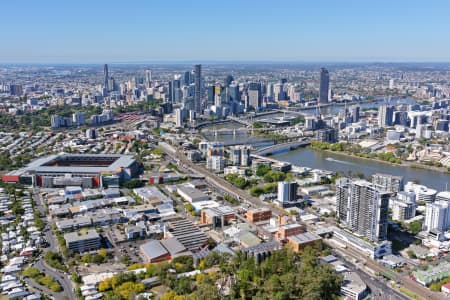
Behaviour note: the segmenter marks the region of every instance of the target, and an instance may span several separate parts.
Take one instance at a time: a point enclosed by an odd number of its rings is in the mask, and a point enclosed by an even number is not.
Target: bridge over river
[[[297,149],[297,148],[306,146],[310,144],[312,142],[308,139],[304,138],[303,139],[284,143],[281,143],[269,146],[259,149],[253,153],[256,155],[261,156],[263,156],[278,153],[284,151],[288,151]]]

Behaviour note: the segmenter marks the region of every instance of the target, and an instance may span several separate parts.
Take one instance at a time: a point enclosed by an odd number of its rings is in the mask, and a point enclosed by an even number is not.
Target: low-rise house
[[[445,293],[446,295],[450,295],[450,283],[447,283],[441,286],[441,292]]]

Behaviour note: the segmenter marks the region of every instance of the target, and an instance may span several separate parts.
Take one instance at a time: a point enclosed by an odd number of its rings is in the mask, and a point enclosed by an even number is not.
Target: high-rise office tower
[[[213,85],[211,85],[207,87],[207,98],[208,106],[214,105],[215,99],[215,86]]]
[[[203,113],[202,112],[201,97],[201,66],[200,64],[196,64],[195,67],[194,72],[195,80],[194,103],[195,111],[199,114]]]
[[[186,71],[184,74],[183,81],[183,85],[185,86],[189,86],[191,82],[190,76],[191,78],[191,73],[190,71]]]
[[[222,95],[223,89],[221,85],[222,84],[216,83],[214,91],[215,98],[214,99],[214,105],[216,106],[220,106],[224,104],[223,101]]]
[[[239,86],[235,84],[231,84],[229,87],[229,91],[230,99],[231,102],[240,102],[241,99],[240,98]]]
[[[107,90],[109,90],[109,86],[108,82],[109,76],[108,69],[108,65],[106,64],[104,64],[104,88]]]
[[[152,79],[152,71],[149,69],[148,68],[145,72],[145,83],[147,87],[150,87]]]
[[[295,182],[278,182],[278,193],[277,200],[279,203],[281,205],[294,202],[297,200],[297,196],[298,184]]]
[[[224,83],[225,87],[229,86],[233,81],[234,79],[232,75],[227,75],[224,81]]]
[[[383,105],[379,107],[378,114],[378,125],[381,127],[390,126],[394,125],[393,124],[394,107],[393,106]]]
[[[352,106],[350,109],[351,119],[352,117],[352,123],[356,123],[359,122],[360,118],[360,107],[358,106]]]
[[[329,82],[329,73],[327,69],[323,68],[321,68],[320,73],[320,78],[319,97],[319,104],[324,104],[328,103],[329,99],[328,100]]]
[[[287,94],[285,90],[285,83],[288,81],[285,79],[281,79],[279,83],[279,90],[277,95],[276,96],[277,101],[282,100],[287,100]]]
[[[274,92],[274,88],[272,83],[268,83],[266,87],[266,96],[270,98],[273,97]]]
[[[261,84],[259,83],[250,83],[248,90],[249,104],[251,107],[257,111],[262,107],[262,101]]]
[[[169,84],[169,101],[172,102],[178,102],[176,101],[180,99],[179,98],[177,94],[178,93],[180,92],[181,84],[180,80],[178,79],[173,79]]]
[[[388,207],[390,194],[378,189],[368,181],[362,180],[350,180],[346,178],[342,178],[336,182],[336,186],[337,190],[336,194],[337,216],[343,225],[360,235],[364,236],[370,240],[376,242],[386,240],[387,236],[388,218]]]

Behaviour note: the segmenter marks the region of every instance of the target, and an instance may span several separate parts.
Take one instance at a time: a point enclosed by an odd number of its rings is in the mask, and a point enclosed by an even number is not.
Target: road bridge
[[[202,130],[202,133],[206,134],[211,133],[215,134],[230,135],[235,135],[241,133],[246,133],[256,131],[261,132],[265,132],[281,130],[278,128],[273,128],[269,127],[265,128],[245,128],[241,127],[242,128],[226,128],[214,129],[216,128],[206,129]]]
[[[212,126],[212,125],[216,125],[225,124],[231,122],[231,120],[227,119],[226,120],[222,120],[210,121],[200,123],[194,126],[194,129],[199,130],[205,127]]]
[[[254,152],[254,154],[258,155],[263,156],[276,153],[279,152],[289,150],[287,151],[292,150],[309,145],[311,143],[309,139],[305,139],[301,140],[293,141],[290,142],[277,144],[262,148]]]

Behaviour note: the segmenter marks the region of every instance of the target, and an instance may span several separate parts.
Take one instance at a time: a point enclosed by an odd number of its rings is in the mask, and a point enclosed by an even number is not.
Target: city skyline
[[[0,63],[115,63],[208,61],[225,62],[235,61],[308,62],[330,61],[343,62],[387,61],[392,62],[425,61],[450,62],[450,41],[444,38],[450,22],[445,14],[450,3],[443,1],[436,1],[431,4],[418,1],[407,1],[367,3],[348,1],[343,4],[329,1],[309,2],[288,1],[281,4],[265,1],[256,3],[232,1],[226,6],[211,5],[201,1],[190,3],[175,0],[170,3],[135,1],[125,7],[119,2],[92,2],[81,1],[61,4],[55,1],[33,2],[16,1],[4,3],[3,11],[20,12],[20,22],[16,14],[5,14],[0,21],[0,25],[4,30],[3,38],[5,42],[0,50]]]

